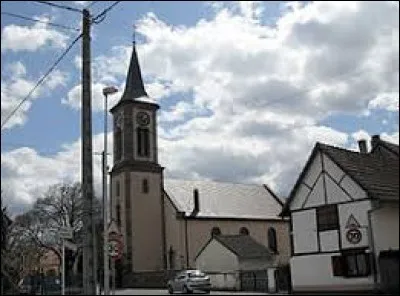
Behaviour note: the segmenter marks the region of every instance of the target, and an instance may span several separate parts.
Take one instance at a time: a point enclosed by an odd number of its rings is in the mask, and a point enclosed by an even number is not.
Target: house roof
[[[213,238],[218,241],[228,249],[238,256],[238,257],[242,259],[247,258],[260,258],[264,257],[271,258],[272,254],[267,248],[267,247],[259,243],[255,240],[249,235],[220,235]]]
[[[196,216],[198,218],[228,218],[251,219],[279,219],[278,216],[282,208],[282,203],[266,185],[258,185],[240,184],[209,181],[196,181],[172,179],[164,179],[164,190],[178,211],[183,212],[186,216],[190,216],[194,208],[194,190],[197,189],[199,194],[199,211]]]
[[[331,159],[349,175],[373,198],[384,200],[399,200],[399,163],[398,158],[395,160],[370,153],[361,153],[322,144],[319,144],[321,150],[327,154]]]
[[[399,145],[394,144],[383,140],[379,138],[378,139],[375,146],[373,147],[372,148],[371,153],[372,153],[377,149],[380,147],[381,147],[385,148],[391,152],[392,156],[399,156]]]
[[[388,157],[384,155],[376,153],[361,153],[320,143],[317,143],[314,148],[304,168],[291,192],[282,212],[281,215],[287,215],[289,207],[295,193],[317,152],[320,151],[324,153],[366,191],[370,197],[384,200],[399,201],[399,162],[398,158]],[[385,145],[390,145],[391,149],[395,151],[400,146],[380,140]]]

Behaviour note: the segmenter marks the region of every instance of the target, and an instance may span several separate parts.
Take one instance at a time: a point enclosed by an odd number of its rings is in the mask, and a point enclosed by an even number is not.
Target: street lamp
[[[107,87],[103,88],[103,94],[105,98],[104,103],[104,140],[103,163],[103,210],[104,238],[103,247],[104,251],[103,255],[104,263],[104,295],[109,295],[109,261],[108,238],[108,210],[107,187],[107,135],[108,127],[107,123],[108,101],[108,95],[114,94],[118,91],[117,87],[111,86]]]

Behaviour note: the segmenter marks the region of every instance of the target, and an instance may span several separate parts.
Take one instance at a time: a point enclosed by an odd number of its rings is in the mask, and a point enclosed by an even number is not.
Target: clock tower
[[[113,167],[111,173],[111,216],[116,221],[124,238],[124,255],[121,263],[127,267],[131,272],[138,273],[148,271],[159,271],[165,269],[165,244],[163,190],[163,168],[158,164],[157,133],[157,120],[156,113],[159,108],[157,104],[140,100],[147,97],[142,78],[138,59],[134,42],[126,82],[125,90],[120,100],[111,110],[113,118]]]

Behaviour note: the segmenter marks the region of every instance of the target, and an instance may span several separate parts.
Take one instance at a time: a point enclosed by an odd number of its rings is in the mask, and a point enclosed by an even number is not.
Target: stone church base
[[[122,277],[121,288],[166,288],[168,280],[172,278],[178,271],[167,270],[169,271],[160,271],[142,272],[132,273],[134,272],[127,273]]]

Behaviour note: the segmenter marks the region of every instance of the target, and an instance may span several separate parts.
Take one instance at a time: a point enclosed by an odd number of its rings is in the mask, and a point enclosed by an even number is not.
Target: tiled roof
[[[389,152],[391,154],[388,156],[395,156],[399,157],[399,145],[394,144],[383,140],[379,139],[375,147],[373,147],[371,152],[374,153],[375,151],[376,150],[382,147],[386,149],[385,150]]]
[[[399,158],[393,153],[389,154],[373,153],[361,153],[327,145],[321,143],[317,143],[314,148],[306,164],[290,194],[288,199],[280,215],[285,217],[289,212],[289,206],[293,199],[297,189],[310,165],[312,160],[317,152],[321,151],[330,157],[338,166],[358,183],[371,197],[383,200],[399,201]],[[399,150],[398,145],[393,144],[380,140],[379,143],[389,144],[393,151]]]
[[[194,189],[197,189],[199,194],[199,211],[196,217],[225,218],[264,219],[277,219],[283,206],[276,200],[278,199],[265,185],[258,185],[238,184],[210,181],[195,181],[172,179],[164,179],[164,190],[178,210],[185,213],[188,217],[192,212],[194,207]]]
[[[321,150],[331,157],[337,165],[338,165],[366,190],[372,197],[384,200],[399,200],[399,159],[388,158],[381,155],[376,155],[372,153],[363,153],[355,152],[340,148],[330,146],[323,144],[318,144]]]
[[[240,258],[260,258],[264,257],[271,258],[272,254],[265,246],[261,244],[256,241],[249,235],[222,235],[218,236],[213,237],[227,248],[237,255]]]

